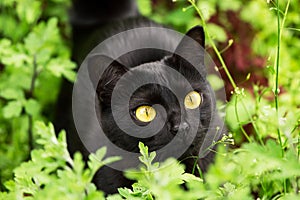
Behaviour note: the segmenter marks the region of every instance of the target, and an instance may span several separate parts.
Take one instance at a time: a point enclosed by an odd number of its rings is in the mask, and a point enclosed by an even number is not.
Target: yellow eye
[[[135,114],[138,120],[142,121],[143,122],[148,122],[152,121],[155,117],[156,116],[156,112],[154,108],[150,106],[141,106],[137,108]]]
[[[198,108],[202,101],[201,97],[199,93],[195,91],[191,91],[191,92],[187,94],[184,100],[184,104],[187,109],[193,109]]]

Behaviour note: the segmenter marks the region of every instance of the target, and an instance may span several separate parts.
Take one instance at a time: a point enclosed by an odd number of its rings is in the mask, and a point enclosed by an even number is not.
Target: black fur
[[[196,136],[189,147],[178,160],[186,165],[186,171],[192,173],[196,159],[190,156],[198,157],[201,146],[206,135],[209,131],[209,124],[213,122],[214,126],[224,127],[216,112],[214,95],[206,79],[206,72],[204,64],[204,50],[198,47],[205,45],[205,39],[202,27],[196,26],[185,35],[195,40],[200,45],[194,45],[184,37],[177,47],[174,54],[163,50],[147,49],[130,52],[114,60],[108,57],[100,55],[91,57],[87,62],[91,80],[99,80],[95,68],[101,68],[103,61],[111,63],[100,79],[94,86],[96,90],[99,104],[98,115],[102,128],[109,139],[116,145],[125,150],[132,152],[138,152],[138,142],[141,141],[148,146],[150,151],[158,150],[167,144],[180,132],[183,143],[189,138],[188,131],[195,123],[199,123]],[[81,62],[91,49],[107,37],[116,33],[133,28],[144,27],[162,27],[162,26],[144,18],[137,16],[135,8],[130,1],[126,1],[133,10],[120,16],[114,13],[112,19],[117,21],[112,24],[102,20],[102,14],[89,15],[88,11],[94,4],[87,5],[81,8],[82,1],[75,1],[74,31],[74,47],[73,54],[76,61]],[[125,72],[133,73],[119,89],[126,93],[126,88],[130,87],[131,79],[142,79],[146,77],[154,77],[156,84],[147,84],[137,89],[130,99],[129,109],[119,104],[120,115],[124,112],[130,112],[131,120],[137,125],[146,127],[147,123],[143,123],[136,119],[134,112],[139,105],[153,105],[158,104],[164,107],[166,115],[157,114],[157,121],[167,121],[156,135],[142,139],[125,134],[116,124],[111,112],[111,96],[115,86]],[[105,166],[99,170],[94,178],[94,182],[98,188],[108,194],[117,192],[117,187],[130,187],[132,182],[126,179],[120,171]],[[77,134],[70,116],[70,109],[63,106],[58,118],[57,129],[63,128],[67,129],[68,146],[71,154],[78,150],[82,152],[86,160],[89,153],[82,144]],[[182,109],[183,100],[186,94],[190,92],[184,82],[177,77],[171,77],[163,66],[168,66],[183,75],[195,90],[202,94],[203,102],[199,109],[193,110]],[[176,40],[169,35],[154,35],[148,34],[152,37],[157,37],[164,46],[174,47]],[[203,158],[197,161],[203,172],[207,170],[208,165],[213,161],[214,153],[210,152]],[[70,102],[70,90],[68,94],[62,93],[60,102]],[[174,88],[182,93],[179,100],[169,88]],[[138,40],[120,41],[120,45],[133,43]],[[77,18],[87,15],[89,20],[85,23]],[[201,119],[193,118],[194,112],[198,112]],[[198,65],[199,71],[195,70],[192,64]],[[185,128],[179,127],[180,123],[186,124]],[[122,17],[136,15],[125,19]],[[185,55],[183,59],[178,54]],[[112,2],[108,7],[112,6],[115,1]],[[115,49],[111,49],[112,54]]]

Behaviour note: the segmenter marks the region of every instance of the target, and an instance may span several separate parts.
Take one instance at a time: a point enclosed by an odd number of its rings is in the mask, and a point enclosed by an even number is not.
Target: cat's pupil
[[[192,104],[193,102],[191,95],[189,95],[189,98],[190,100]]]
[[[149,116],[148,109],[146,107],[145,111],[148,118]]]

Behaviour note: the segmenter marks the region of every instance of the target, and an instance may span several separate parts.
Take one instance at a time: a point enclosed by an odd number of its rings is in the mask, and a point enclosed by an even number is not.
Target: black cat
[[[110,142],[122,150],[134,153],[138,152],[138,141],[143,142],[150,150],[158,152],[158,160],[162,160],[168,157],[175,157],[186,166],[186,171],[198,175],[198,171],[194,171],[195,162],[197,162],[204,173],[207,169],[208,165],[213,161],[214,153],[210,151],[206,152],[203,146],[204,140],[211,144],[215,140],[219,140],[224,131],[223,124],[217,114],[214,94],[206,78],[206,73],[204,61],[204,33],[202,27],[197,26],[188,31],[178,44],[178,38],[167,32],[159,31],[162,26],[142,17],[137,16],[136,8],[131,1],[126,1],[126,7],[130,8],[127,14],[122,14],[119,20],[109,24],[92,19],[93,24],[74,25],[74,55],[77,61],[81,62],[89,50],[106,38],[122,31],[131,30],[128,35],[113,40],[117,46],[108,46],[109,51],[112,55],[103,55],[95,53],[85,59],[90,79],[95,90],[96,98],[90,100],[94,102],[97,116],[97,122]],[[85,137],[79,137],[71,119],[65,115],[60,115],[58,126],[67,129],[68,144],[70,152],[81,151],[86,159],[92,149],[99,148],[103,144],[104,136],[99,136],[100,140],[93,137],[97,132],[94,121],[85,116],[83,120]],[[94,184],[106,193],[116,193],[118,187],[130,187],[132,183],[123,176],[121,171],[113,167],[105,166],[99,170],[94,178]],[[145,37],[150,38],[150,41],[161,47],[167,47],[162,49],[144,48],[133,50],[114,59],[117,48],[133,49],[135,45],[146,42]],[[75,1],[75,11],[82,15],[84,8],[79,6],[84,1]],[[71,96],[65,92],[61,96],[61,103]],[[95,15],[91,14],[93,19],[101,19],[104,17]],[[141,27],[146,28],[153,27],[148,31],[139,31]],[[109,5],[113,7],[116,2],[112,1]],[[70,113],[66,109],[59,112]],[[163,49],[174,49],[174,51],[168,51]],[[118,116],[112,114],[114,109]],[[204,144],[207,149],[210,144]],[[128,98],[128,107],[125,102]],[[127,158],[124,162],[130,162]],[[91,7],[86,9],[92,11]],[[94,1],[90,1],[100,6]],[[133,18],[131,13],[135,13]],[[124,117],[128,113],[128,118]]]

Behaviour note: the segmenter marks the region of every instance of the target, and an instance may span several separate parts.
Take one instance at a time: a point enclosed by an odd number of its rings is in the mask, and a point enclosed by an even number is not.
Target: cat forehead
[[[154,62],[146,63],[137,66],[133,68],[131,68],[131,71],[134,72],[141,74],[146,74],[152,76],[152,75],[155,76],[159,77],[160,76],[165,75],[167,66],[163,63],[159,61]]]
[[[193,88],[199,88],[204,84],[202,79],[192,79],[183,74],[179,72],[171,65],[169,65],[162,61],[157,61],[155,62],[148,63],[142,64],[140,65],[130,69],[130,70],[135,78],[140,79],[161,85],[171,88],[175,88],[182,89],[189,91]]]
[[[166,99],[170,100],[171,96],[171,93],[174,94],[180,98],[184,98],[186,94],[194,90],[201,90],[199,82],[189,82],[184,76],[174,69],[173,69],[165,64],[160,62],[149,63],[143,64],[135,68],[132,68],[131,71],[133,72],[131,80],[134,78],[134,81],[141,80],[136,82],[142,83],[144,82],[145,84],[139,86],[135,93],[136,97],[138,98],[142,97],[147,98],[151,98]],[[134,84],[136,83],[128,82],[128,84]]]
[[[185,79],[184,78],[181,74],[171,67],[162,62],[158,61],[154,62],[142,64],[133,68],[131,68],[132,73],[135,74],[136,78],[139,78],[145,80],[143,81],[147,81],[163,85],[176,84],[176,79],[178,83],[179,83],[181,79]],[[180,84],[178,85],[182,85],[184,84]]]

